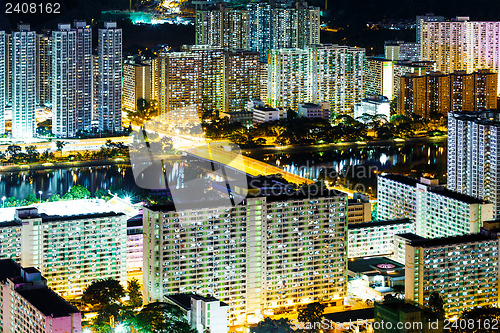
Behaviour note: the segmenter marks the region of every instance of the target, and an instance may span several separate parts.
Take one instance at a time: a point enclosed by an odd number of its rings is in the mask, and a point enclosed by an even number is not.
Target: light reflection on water
[[[396,163],[414,166],[419,164],[446,165],[446,143],[439,144],[418,144],[401,146],[353,148],[348,148],[340,150],[296,151],[289,150],[279,151],[253,150],[247,155],[274,165],[278,165],[288,171],[312,179],[317,178],[320,168],[332,168],[339,172],[346,167],[363,164],[377,167],[382,171],[389,171]],[[131,192],[141,191],[135,184],[132,171],[130,165],[109,165],[77,168],[69,168],[15,172],[0,172],[0,196],[23,198],[28,194],[43,191],[43,197],[47,198],[54,194],[62,195],[67,192],[69,188],[77,184],[85,186],[93,193],[99,189],[115,191],[119,189]]]

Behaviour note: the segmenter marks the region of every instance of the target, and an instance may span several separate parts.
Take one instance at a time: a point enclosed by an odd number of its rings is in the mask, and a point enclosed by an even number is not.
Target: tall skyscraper
[[[0,31],[0,134],[5,134],[5,117],[6,95],[6,77],[5,73],[6,69],[6,51],[5,53],[6,47],[6,36],[4,31]]]
[[[74,28],[76,35],[76,71],[77,75],[76,82],[76,128],[80,131],[87,131],[91,129],[92,111],[92,38],[92,31],[91,27],[87,25],[85,21],[74,21]]]
[[[52,132],[57,137],[75,137],[77,132],[76,89],[77,72],[76,67],[76,32],[72,30],[70,24],[58,24],[58,30],[52,31],[52,105],[53,117]]]
[[[98,35],[98,111],[99,131],[112,133],[122,131],[122,30],[117,27],[116,22],[104,22],[104,28],[99,28]]]
[[[144,99],[149,103],[152,98],[152,91],[151,93],[152,83],[151,77],[152,71],[151,66],[147,64],[143,64],[134,60],[130,61],[125,61],[123,65],[123,108],[129,110],[137,110],[137,103],[139,99]]]
[[[226,53],[225,58],[225,110],[231,112],[244,111],[247,103],[252,100],[261,98],[260,83],[260,55],[256,52],[242,50],[233,52]],[[267,85],[267,81],[264,83]]]
[[[421,36],[422,26],[423,22],[437,22],[444,21],[446,17],[440,16],[436,16],[432,13],[428,13],[425,15],[421,15],[416,17],[416,43],[419,44],[421,43]]]
[[[42,105],[51,106],[52,97],[52,37],[49,31],[44,31],[46,32],[37,35],[37,54],[36,58],[37,66],[37,104]]]
[[[379,95],[387,97],[391,101],[393,97],[393,81],[394,77],[393,68],[393,61],[374,57],[366,58],[364,74],[365,90],[365,96],[377,96]]]
[[[500,218],[500,165],[499,161],[500,143],[500,111],[480,111],[478,112],[451,112],[448,117],[448,134],[447,185],[449,189],[491,202],[493,206],[495,218]]]
[[[469,17],[457,17],[454,21],[422,22],[421,27],[421,59],[435,61],[438,70],[448,74],[458,70],[464,70],[470,73],[480,69],[489,69],[497,73],[500,69],[500,22],[485,22],[469,21]]]
[[[189,52],[173,52],[171,53],[161,53],[159,57],[159,78],[160,82],[159,93],[159,105],[160,113],[166,116],[169,121],[174,124],[178,124],[195,123],[199,122],[203,111],[202,107],[203,103],[202,94],[202,67],[201,54]]]
[[[33,138],[36,132],[36,120],[35,116],[36,94],[36,31],[30,31],[30,24],[18,24],[18,30],[12,32],[12,137],[18,139],[28,139]]]

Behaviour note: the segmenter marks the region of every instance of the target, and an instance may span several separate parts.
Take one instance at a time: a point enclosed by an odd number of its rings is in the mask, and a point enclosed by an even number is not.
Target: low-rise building
[[[395,235],[405,233],[415,233],[415,222],[407,218],[405,219],[380,221],[352,224],[348,226],[348,258],[356,258],[380,256],[394,256]]]
[[[60,297],[60,296],[47,287],[47,281],[38,270],[32,267],[28,267],[24,268],[11,259],[2,259],[0,263],[0,326],[3,332],[25,332],[48,333],[56,332],[61,333],[81,333],[81,315],[80,311]]]
[[[207,330],[212,333],[227,333],[229,329],[229,305],[211,296],[204,297],[196,294],[175,294],[173,295],[167,295],[165,298],[166,302],[176,305],[183,310],[186,319],[192,328],[196,329],[199,332],[206,332]]]
[[[447,317],[452,317],[458,315],[464,310],[486,306],[497,306],[500,300],[498,287],[499,273],[499,267],[498,263],[500,240],[497,233],[500,222],[496,221],[496,228],[489,228],[490,224],[484,223],[487,227],[479,233],[451,237],[428,239],[414,239],[399,235],[406,240],[405,249],[405,298],[426,307],[429,306],[429,300],[432,293],[437,292],[444,302],[444,309]]]
[[[390,119],[390,103],[389,99],[383,96],[371,96],[371,97],[364,99],[359,103],[354,105],[354,119],[365,123],[371,120],[369,119],[377,116],[383,118],[387,121],[391,120]]]
[[[443,333],[443,321],[438,318],[435,314],[417,305],[410,301],[396,300],[392,300],[394,301],[381,303],[377,302],[374,305],[374,327],[377,327],[376,332],[385,333]]]
[[[253,126],[267,122],[275,121],[280,119],[282,118],[286,118],[286,112],[284,115],[282,110],[276,108],[272,108],[267,106],[257,106],[252,109],[253,119]]]
[[[331,120],[330,106],[329,102],[322,102],[317,104],[313,103],[303,103],[298,105],[298,116],[313,119],[317,118],[322,119],[329,121]]]
[[[251,111],[237,111],[233,112],[221,112],[220,114],[220,118],[228,117],[230,124],[239,122],[242,125],[248,128],[252,127],[253,123],[253,112]]]

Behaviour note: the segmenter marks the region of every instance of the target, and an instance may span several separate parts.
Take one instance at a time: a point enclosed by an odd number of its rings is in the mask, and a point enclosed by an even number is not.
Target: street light
[[[4,195],[2,198],[3,204],[3,208],[5,208],[5,202],[6,198]]]
[[[41,204],[41,196],[43,192],[42,191],[38,191],[39,197],[39,201]]]

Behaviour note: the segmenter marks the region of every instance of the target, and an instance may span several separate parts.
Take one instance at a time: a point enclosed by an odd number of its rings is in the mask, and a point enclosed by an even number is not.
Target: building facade
[[[139,63],[133,60],[131,61],[125,61],[123,65],[123,108],[132,111],[137,110],[138,104],[137,105],[139,99],[144,99],[148,104],[152,99],[152,70],[151,65]]]
[[[390,121],[391,113],[390,102],[388,98],[384,96],[372,96],[362,100],[361,102],[354,105],[354,113],[353,117],[357,120],[365,123],[370,121],[372,118],[376,118],[383,119],[386,121]]]
[[[325,195],[306,198],[290,196],[282,197],[247,197],[244,203],[231,209],[222,207],[175,212],[173,206],[163,207],[154,206],[144,209],[144,293],[147,302],[163,299],[166,295],[190,292],[201,294],[209,294],[228,304],[231,325],[259,321],[258,316],[271,313],[279,309],[290,309],[302,304],[317,301],[340,305],[345,295],[346,209],[346,196]]]
[[[393,68],[393,61],[391,60],[374,57],[367,57],[365,63],[364,72],[365,92],[365,96],[384,96],[391,100],[393,99],[393,81],[394,77]]]
[[[52,96],[52,78],[51,80],[52,72],[52,35],[48,32],[37,34],[37,53],[36,57],[37,67],[37,103],[40,105],[51,106]]]
[[[423,237],[432,238],[453,236],[479,232],[482,222],[493,219],[493,205],[467,195],[452,191],[438,184],[437,180],[431,180],[423,178],[418,181],[412,178],[393,174],[378,175],[377,187],[377,215],[379,220],[388,220],[404,218],[410,218],[416,222],[416,234]]]
[[[52,32],[53,45],[52,54],[52,100],[53,122],[52,131],[55,136],[60,138],[75,137],[77,132],[77,121],[76,98],[77,94],[76,87],[77,74],[76,59],[76,32],[70,28],[70,24],[59,24],[58,29]]]
[[[492,202],[495,219],[500,217],[500,177],[500,169],[498,153],[499,149],[498,145],[500,138],[500,113],[496,111],[483,111],[479,112],[453,112],[448,115],[448,138],[447,177],[449,189],[461,193]]]
[[[72,298],[80,296],[85,288],[94,280],[106,278],[115,278],[125,286],[126,282],[127,228],[125,215],[112,212],[74,215],[49,215],[39,212],[37,208],[17,208],[13,221],[0,222],[0,234],[6,235],[6,231],[11,232],[11,236],[0,238],[3,251],[1,259],[8,258],[14,259],[26,267],[37,267],[47,279],[49,287],[65,298]]]
[[[36,96],[36,32],[30,30],[29,24],[18,24],[18,30],[12,32],[12,128],[12,137],[16,139],[29,139],[34,137],[36,132],[36,120],[35,116]]]
[[[402,219],[398,220],[393,220],[369,222],[352,224],[348,226],[348,258],[359,258],[379,256],[393,256],[394,254],[395,235],[415,232],[415,222],[409,219]]]
[[[81,314],[79,310],[64,300],[57,294],[47,287],[47,279],[41,275],[40,271],[32,267],[22,267],[11,259],[0,259],[0,299],[2,302],[0,309],[0,326],[3,332],[27,332],[48,333],[52,332],[71,333],[81,333]]]
[[[422,76],[418,76],[414,74],[407,74],[400,78],[400,87],[398,99],[398,113],[403,114],[417,114],[427,119],[431,113],[438,113],[446,116],[451,111],[467,111],[492,110],[497,108],[497,74],[487,70],[482,70],[469,74],[464,71],[445,74],[438,72],[428,73]]]
[[[117,27],[116,22],[104,22],[104,28],[98,29],[98,119],[99,123],[98,128],[100,132],[106,132],[113,133],[122,131],[122,30]]]
[[[239,112],[244,111],[247,102],[261,97],[261,83],[260,79],[261,71],[260,55],[256,52],[240,50],[231,52],[225,54],[225,87],[224,110],[228,112]]]
[[[407,240],[405,247],[405,298],[424,306],[428,306],[430,296],[433,292],[437,292],[443,300],[445,313],[448,318],[458,315],[465,310],[486,306],[497,306],[499,302],[498,282],[499,272],[498,264],[499,240],[497,236],[486,231],[481,233],[434,239],[427,239]],[[398,236],[404,238],[407,236]]]
[[[0,135],[5,134],[5,107],[7,103],[7,92],[6,85],[7,87],[6,68],[6,60],[7,62],[6,53],[6,35],[4,31],[0,31]]]
[[[412,43],[401,41],[386,41],[384,45],[385,59],[396,61],[420,61],[420,43]]]
[[[93,90],[93,75],[92,38],[92,28],[84,21],[74,21],[74,29],[76,36],[76,70],[77,74],[76,83],[76,118],[77,120],[76,127],[78,131],[87,131],[91,130],[92,126],[93,100],[92,102]]]

